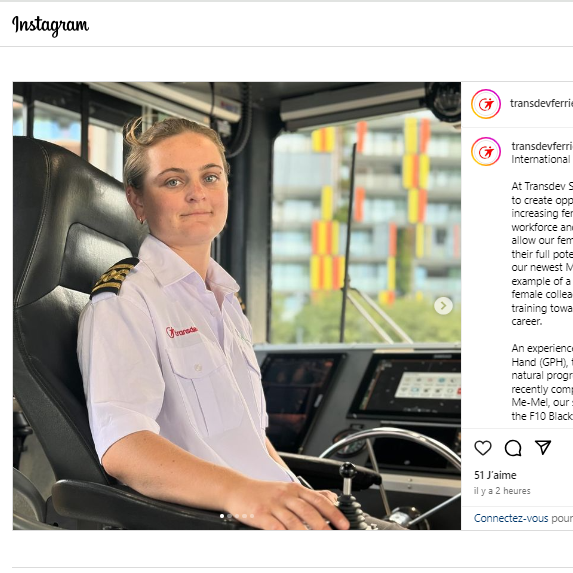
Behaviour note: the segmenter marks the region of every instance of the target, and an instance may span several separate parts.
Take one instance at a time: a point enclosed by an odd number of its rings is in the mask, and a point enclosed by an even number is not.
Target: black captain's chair
[[[76,352],[78,318],[96,281],[104,271],[119,260],[136,255],[145,233],[126,202],[122,185],[67,150],[46,142],[23,137],[14,137],[14,393],[44,450],[57,480],[52,490],[53,507],[58,514],[73,520],[78,528],[100,528],[104,526],[134,529],[250,529],[235,520],[222,519],[218,512],[205,511],[154,500],[121,485],[106,474],[97,457],[91,435]],[[338,462],[285,454],[288,465],[317,487],[339,487]],[[357,490],[378,482],[378,475],[365,469],[354,482]]]

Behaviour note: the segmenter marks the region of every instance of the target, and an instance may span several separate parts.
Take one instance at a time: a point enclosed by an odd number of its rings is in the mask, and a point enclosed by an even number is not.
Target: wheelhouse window
[[[24,107],[21,101],[13,100],[13,136],[22,136],[25,134],[24,119]]]
[[[94,166],[121,181],[123,177],[123,136],[121,127],[93,120],[90,120],[88,131],[88,160]]]
[[[460,279],[461,134],[426,110],[279,136],[274,146],[271,343],[318,343],[339,341],[346,244],[352,145],[358,143],[355,177],[355,189],[350,244],[349,275],[352,295],[375,321],[397,342],[403,341],[364,300],[363,294],[378,305],[416,342],[452,342],[461,340],[461,286]],[[347,305],[345,342],[380,342],[381,338],[350,301]],[[444,317],[436,313],[433,304],[439,296],[448,296],[454,303],[454,311]]]
[[[81,154],[81,118],[80,114],[69,110],[41,102],[35,102],[34,111],[34,124],[33,128],[34,138],[50,142],[65,148],[80,156]]]
[[[82,157],[96,167],[119,180],[122,180],[123,149],[122,127],[129,120],[142,114],[142,106],[90,89],[87,84],[69,83],[15,83],[13,97],[13,135],[31,135],[36,139],[47,141],[65,148]],[[86,133],[82,134],[82,124],[87,126]],[[32,125],[25,125],[28,118]]]

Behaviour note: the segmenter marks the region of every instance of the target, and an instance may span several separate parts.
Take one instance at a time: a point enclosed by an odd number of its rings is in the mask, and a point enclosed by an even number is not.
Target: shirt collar
[[[195,282],[202,284],[204,289],[208,290],[200,274],[182,258],[164,243],[152,235],[148,235],[144,240],[139,251],[138,258],[146,264],[151,270],[160,284],[165,288],[189,276]],[[206,277],[211,287],[219,289],[225,294],[238,292],[240,288],[238,284],[214,259],[210,258]]]

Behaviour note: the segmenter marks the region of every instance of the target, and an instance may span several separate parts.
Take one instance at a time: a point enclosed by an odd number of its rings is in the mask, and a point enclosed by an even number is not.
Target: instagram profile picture
[[[488,89],[482,89],[475,93],[471,101],[472,110],[476,115],[482,119],[490,119],[499,113],[501,106],[501,100],[499,96],[495,91]]]
[[[488,137],[483,137],[475,141],[471,149],[472,158],[481,166],[490,166],[497,162],[501,155],[501,148],[499,144],[495,139]]]

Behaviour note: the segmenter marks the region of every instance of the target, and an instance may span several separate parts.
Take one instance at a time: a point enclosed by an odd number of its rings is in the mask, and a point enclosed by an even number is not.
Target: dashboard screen
[[[461,356],[460,352],[450,353],[421,353],[414,352],[397,354],[374,354],[349,411],[349,417],[355,418],[359,417],[401,420],[438,421],[455,421],[461,418]]]
[[[267,435],[274,447],[279,451],[291,453],[301,453],[307,436],[315,420],[337,367],[344,354],[268,354],[261,367],[263,387],[269,419]]]

